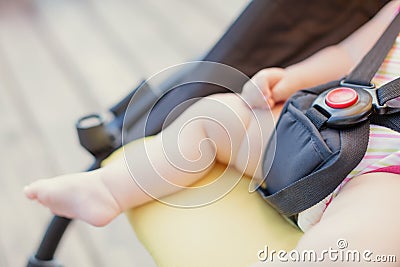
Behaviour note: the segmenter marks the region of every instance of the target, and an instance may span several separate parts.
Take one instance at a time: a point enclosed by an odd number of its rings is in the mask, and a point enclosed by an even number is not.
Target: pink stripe
[[[370,171],[366,173],[382,172],[392,173],[396,174],[400,174],[400,166],[398,165],[393,165],[395,166],[391,166],[375,169],[377,170]]]
[[[399,63],[400,65],[400,61],[399,61],[392,59],[388,59],[388,58],[384,60],[383,65],[394,64],[398,65]]]
[[[400,152],[394,152],[396,153],[386,154],[388,153],[382,154],[378,154],[372,155],[367,153],[364,157],[366,159],[380,159],[391,156],[395,156],[400,157]]]
[[[372,133],[371,132],[370,137],[376,137],[391,138],[400,138],[400,134],[385,134],[387,133],[383,134]]]
[[[374,79],[388,80],[389,81],[393,80],[393,77],[389,75],[385,74],[376,74],[374,77]]]
[[[387,157],[387,154],[383,155],[368,155],[368,154],[364,156],[364,159],[381,159]]]

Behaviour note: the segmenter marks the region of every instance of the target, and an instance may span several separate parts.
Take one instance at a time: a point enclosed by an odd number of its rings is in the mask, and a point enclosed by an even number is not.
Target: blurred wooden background
[[[105,110],[129,92],[138,81],[172,65],[200,58],[221,35],[246,5],[247,0],[170,0],[166,1],[142,0],[0,0],[0,219],[0,266],[25,266],[27,258],[36,248],[51,216],[47,210],[25,199],[22,193],[23,186],[32,180],[85,169],[91,162],[90,156],[80,147],[75,133],[74,124],[81,115]],[[65,236],[56,257],[67,266],[154,266],[150,257],[139,243],[124,217],[120,217],[106,228],[96,228],[75,221]]]

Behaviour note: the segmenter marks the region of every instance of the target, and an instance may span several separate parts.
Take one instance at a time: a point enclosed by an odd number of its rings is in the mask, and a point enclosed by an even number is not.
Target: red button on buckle
[[[339,109],[346,108],[351,106],[356,103],[358,99],[358,95],[356,91],[353,89],[346,87],[342,87],[331,90],[326,96],[325,101],[328,106],[332,108]]]

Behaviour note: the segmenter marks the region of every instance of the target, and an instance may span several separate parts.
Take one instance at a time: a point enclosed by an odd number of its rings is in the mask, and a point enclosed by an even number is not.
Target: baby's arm
[[[267,102],[271,108],[276,103],[287,100],[293,93],[303,88],[308,88],[334,80],[339,79],[349,73],[370,49],[388,26],[392,20],[400,4],[399,0],[389,2],[385,7],[380,10],[376,16],[340,43],[324,48],[310,57],[300,62],[290,66],[284,69],[280,68],[267,68],[255,74],[251,81],[246,84],[243,88],[242,97],[254,108],[268,108]],[[254,84],[258,86],[262,92],[255,90]],[[262,94],[266,98],[263,100]]]

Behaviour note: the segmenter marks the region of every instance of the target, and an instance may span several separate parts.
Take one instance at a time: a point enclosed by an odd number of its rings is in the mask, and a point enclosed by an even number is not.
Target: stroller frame
[[[356,0],[352,1],[340,0],[325,1],[313,0],[253,0],[202,60],[207,61],[222,63],[235,68],[250,77],[260,69],[271,66],[286,67],[307,57],[322,48],[339,42],[372,17],[388,0]],[[187,100],[227,91],[226,89],[208,84],[192,84],[177,87],[169,91],[172,86],[187,78],[190,73],[184,72],[178,72],[161,84],[157,91],[168,92],[160,99],[150,90],[149,85],[143,82],[118,103],[109,110],[113,116],[112,121],[106,122],[97,114],[92,114],[79,119],[76,125],[80,142],[94,157],[94,162],[86,171],[94,170],[100,167],[102,161],[123,145],[121,137],[123,130],[127,130],[127,137],[125,141],[129,141],[156,134],[160,131],[164,121],[173,108]],[[49,225],[36,252],[28,260],[27,267],[57,267],[62,265],[53,257],[56,251],[60,241],[71,220],[58,216],[54,216]],[[142,94],[130,103],[133,96],[138,93],[140,88]],[[85,124],[89,118],[92,123],[88,128]],[[144,133],[135,129],[145,129]],[[148,110],[155,104],[154,109]]]

